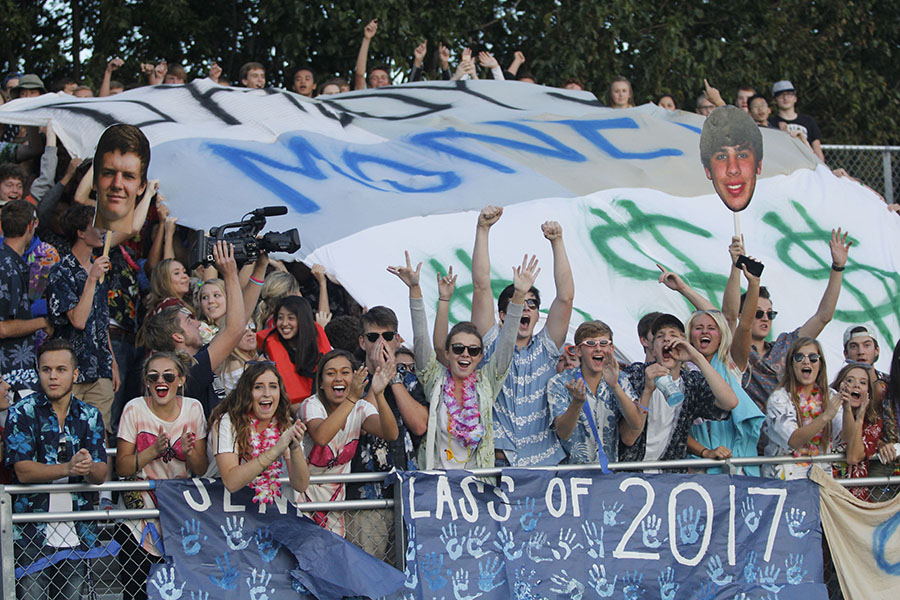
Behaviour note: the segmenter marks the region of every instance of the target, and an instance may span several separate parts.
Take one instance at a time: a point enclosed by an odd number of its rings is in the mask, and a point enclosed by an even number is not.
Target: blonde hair
[[[720,337],[719,345],[714,355],[726,366],[729,377],[733,375],[739,379],[740,372],[735,362],[731,356],[730,352],[733,341],[733,335],[721,311],[717,310],[697,310],[691,316],[686,325],[686,333],[690,341],[691,331],[695,321],[705,315],[710,317],[715,323],[718,329]]]
[[[273,315],[280,300],[286,296],[298,294],[300,291],[299,284],[294,276],[284,271],[273,271],[266,276],[261,292],[259,301],[253,314],[253,319],[258,331],[265,329],[267,320]]]
[[[196,314],[194,307],[177,294],[172,284],[170,273],[171,265],[175,263],[181,264],[179,260],[168,258],[162,260],[156,264],[151,273],[150,280],[150,291],[146,298],[146,304],[148,312],[153,312],[160,303],[169,298],[176,298],[185,307],[191,310],[192,313]]]
[[[205,281],[195,289],[193,296],[193,303],[198,309],[201,320],[211,325],[217,326],[219,324],[216,323],[203,312],[201,302],[201,297],[204,286],[211,285],[217,287],[221,291],[227,302],[228,298],[225,288],[225,282],[219,278],[212,278]],[[222,318],[224,320],[224,314]]]

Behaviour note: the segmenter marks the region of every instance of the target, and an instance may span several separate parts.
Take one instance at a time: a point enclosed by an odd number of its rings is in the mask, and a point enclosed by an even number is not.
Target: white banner
[[[468,269],[477,213],[486,203],[506,206],[504,216],[491,232],[492,267],[497,278],[506,278],[525,252],[536,252],[545,266],[537,283],[549,307],[554,288],[549,247],[539,232],[543,220],[561,221],[576,283],[574,327],[588,315],[611,324],[619,349],[632,358],[641,356],[634,323],[648,310],[670,310],[685,318],[690,310],[681,298],[656,283],[656,261],[677,272],[719,304],[729,266],[727,246],[733,231],[732,214],[714,194],[700,163],[698,147],[702,116],[647,105],[629,110],[608,110],[590,94],[511,82],[431,82],[310,100],[282,90],[249,90],[221,87],[203,79],[186,86],[153,86],[102,99],[78,99],[54,94],[0,106],[0,122],[54,125],[62,141],[75,155],[90,156],[101,131],[112,122],[140,125],[154,147],[149,176],[157,178],[181,224],[206,228],[237,219],[254,207],[286,205],[290,215],[269,220],[270,229],[300,228],[303,247],[298,255],[308,263],[321,262],[364,305],[386,304],[398,310],[407,339],[406,288],[383,270],[402,261],[404,248],[426,263],[424,282],[429,307],[433,309],[435,270],[451,265],[461,274],[452,319],[468,319],[471,284]],[[870,192],[852,182],[835,178],[800,143],[779,131],[765,130],[763,168],[752,204],[740,214],[748,252],[767,264],[763,279],[779,312],[774,331],[795,329],[813,314],[824,290],[830,264],[827,239],[833,226],[849,230],[855,240],[836,317],[821,336],[833,367],[841,360],[841,333],[848,323],[868,323],[878,332],[884,371],[899,328],[900,221]]]

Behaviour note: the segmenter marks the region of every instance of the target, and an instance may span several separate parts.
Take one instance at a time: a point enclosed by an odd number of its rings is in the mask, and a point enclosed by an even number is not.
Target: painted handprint
[[[453,574],[451,579],[452,583],[452,587],[456,600],[473,600],[483,595],[483,592],[477,592],[474,594],[468,594],[469,582],[469,575],[467,570],[460,568]]]
[[[495,581],[496,577],[503,569],[505,563],[497,557],[488,557],[486,560],[479,563],[479,571],[478,586],[481,591],[488,592],[504,584],[506,580],[501,578],[500,581]]]
[[[407,523],[407,546],[405,554],[405,562],[406,566],[405,571],[406,579],[404,583],[405,587],[412,589],[416,589],[418,582],[418,574],[416,566],[416,557],[418,550],[421,550],[422,544],[416,544],[415,531],[415,525],[412,523]]]
[[[581,543],[574,543],[576,539],[576,534],[570,529],[560,530],[557,547],[558,546],[559,550],[552,550],[554,557],[558,560],[567,560],[572,553],[574,549],[583,548]]]
[[[443,567],[443,555],[438,555],[435,551],[420,558],[420,569],[426,582],[432,590],[438,590],[443,588],[447,583],[447,579],[440,574]]]
[[[793,537],[802,538],[806,536],[810,531],[811,527],[804,528],[804,521],[806,517],[806,511],[795,507],[790,509],[785,515],[785,520],[787,524],[789,532]]]
[[[536,570],[527,571],[525,567],[521,567],[516,572],[516,581],[513,590],[515,600],[538,600],[538,596],[533,592],[533,588],[540,584],[540,580],[534,581],[536,574]]]
[[[661,572],[658,578],[660,597],[661,600],[673,600],[681,584],[675,583],[675,576],[673,567],[669,566],[665,571]]]
[[[528,557],[534,562],[544,562],[554,560],[554,556],[542,555],[542,551],[547,541],[547,535],[542,532],[535,532],[528,541],[527,550],[526,549]]]
[[[244,517],[233,516],[226,519],[226,524],[220,528],[225,536],[227,544],[230,550],[239,551],[245,549],[250,543],[250,539],[245,539],[243,533]]]
[[[201,548],[200,533],[200,527],[199,522],[195,519],[186,519],[181,527],[182,543],[183,550],[186,555],[190,556],[198,554]],[[208,538],[204,535],[203,539],[204,541]]]
[[[662,521],[657,515],[650,515],[641,522],[642,538],[643,544],[649,548],[659,548],[666,539],[660,540],[658,535],[662,525]]]
[[[757,578],[757,571],[755,565],[758,554],[754,551],[750,550],[747,556],[747,560],[743,569],[744,579],[746,583],[755,583]]]
[[[707,579],[702,582],[699,589],[698,589],[694,600],[714,600],[718,594],[718,587],[711,581]]]
[[[617,523],[617,516],[624,506],[620,503],[612,503],[608,508],[604,500],[601,505],[601,509],[603,513],[603,523],[607,526],[615,526]]]
[[[531,532],[536,528],[538,520],[544,512],[540,511],[535,514],[536,500],[531,497],[524,498],[524,504],[521,500],[517,501],[516,510],[523,511],[523,513],[520,519],[520,524],[524,532]]]
[[[702,511],[698,509],[695,513],[693,506],[691,506],[682,510],[681,514],[677,517],[677,521],[681,542],[685,544],[694,544],[699,540],[700,534],[705,530],[705,523],[701,525]]]
[[[637,600],[642,592],[642,584],[643,574],[636,571],[627,572],[623,578],[623,595],[626,600]]]
[[[566,570],[561,570],[560,574],[552,575],[550,581],[557,587],[551,587],[551,591],[555,592],[573,600],[581,600],[584,594],[585,586],[573,577],[569,576]]]
[[[457,528],[454,523],[451,523],[441,528],[440,542],[444,544],[450,559],[455,560],[460,557],[464,549],[466,540],[466,535],[459,539]]]
[[[244,579],[249,588],[250,600],[268,600],[270,593],[274,594],[274,588],[267,589],[272,577],[265,569],[258,571],[254,568],[251,573],[250,577]]]
[[[497,539],[492,543],[496,548],[504,553],[504,555],[508,561],[518,560],[522,555],[525,544],[524,542],[516,549],[513,533],[504,526],[503,526],[498,534]]]
[[[759,526],[762,514],[762,510],[755,510],[754,502],[752,498],[748,496],[741,504],[741,515],[747,528],[752,532],[756,532]]]
[[[191,600],[209,600],[209,591],[200,590],[195,593],[195,591],[191,590],[190,595]]]
[[[163,567],[157,571],[155,576],[151,581],[156,588],[160,597],[164,600],[178,600],[182,595],[185,584],[183,581],[180,587],[176,587],[177,583],[175,571],[174,567],[167,568]]]
[[[708,562],[706,572],[712,582],[719,586],[724,586],[732,582],[734,576],[730,575],[726,575],[724,569],[720,555],[713,555]]]
[[[596,522],[586,521],[581,526],[588,545],[587,554],[594,559],[599,559],[605,557],[603,542],[604,527],[602,526],[598,529]]]
[[[268,525],[257,530],[254,537],[257,545],[257,551],[264,562],[271,562],[276,557],[281,546],[274,538],[270,531]]]
[[[786,569],[786,577],[789,584],[798,586],[809,571],[802,569],[804,558],[801,554],[793,554],[792,552],[784,562]]]
[[[488,553],[483,548],[483,546],[490,537],[490,534],[484,526],[476,526],[469,532],[468,541],[466,545],[466,550],[473,558],[478,559]]]
[[[758,580],[760,585],[765,589],[776,594],[785,586],[782,585],[777,585],[776,582],[780,573],[781,569],[770,563],[764,570],[760,569]]]
[[[618,577],[616,574],[611,582],[608,580],[604,565],[593,564],[589,572],[589,584],[600,597],[609,597],[613,595]]]
[[[237,580],[239,573],[230,564],[230,560],[228,556],[228,552],[226,552],[223,557],[216,557],[216,564],[223,576],[219,577],[209,576],[211,582],[221,588],[227,590],[232,590],[236,589],[238,585]]]

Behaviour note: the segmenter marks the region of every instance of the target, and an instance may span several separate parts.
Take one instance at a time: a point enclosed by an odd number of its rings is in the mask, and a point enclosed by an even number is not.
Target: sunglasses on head
[[[151,383],[156,383],[161,377],[165,382],[170,384],[174,382],[177,377],[175,373],[169,372],[162,373],[154,372],[149,372],[146,377],[147,381]]]
[[[456,343],[458,344],[451,344],[450,348],[454,355],[462,355],[464,351],[468,351],[469,356],[474,357],[479,356],[482,351],[482,346],[465,346],[467,345]]]
[[[765,311],[757,309],[756,314],[756,318],[759,319],[763,318],[763,316],[767,316],[770,321],[775,319],[778,313],[778,312],[773,310]]]
[[[388,331],[380,333],[376,332],[370,332],[365,334],[365,336],[371,343],[377,342],[380,336],[387,342],[391,342],[398,333],[393,331]]]
[[[274,367],[276,362],[269,360],[250,360],[245,363],[245,367],[248,366],[255,366],[259,365],[264,366],[270,366]]]
[[[585,340],[578,345],[584,345],[591,348],[596,347],[605,347],[612,344],[611,340],[603,339],[596,340],[590,339],[592,340]]]
[[[810,363],[817,363],[821,356],[817,353],[802,354],[804,353],[797,352],[792,355],[792,358],[795,363],[802,363],[805,359],[809,359]]]
[[[526,298],[524,301],[524,305],[528,308],[534,310],[539,309],[540,305],[538,301],[533,298]]]

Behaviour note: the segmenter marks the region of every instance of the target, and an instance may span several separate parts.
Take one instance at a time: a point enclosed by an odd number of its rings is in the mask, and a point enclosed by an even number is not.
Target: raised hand
[[[478,55],[479,64],[484,68],[492,69],[499,66],[497,59],[493,57],[490,53],[484,51],[480,51]]]
[[[120,68],[124,63],[123,59],[118,58],[114,58],[109,61],[107,65],[106,70],[111,73]]]
[[[833,265],[839,267],[843,267],[847,264],[849,249],[853,241],[848,241],[849,233],[847,232],[842,233],[841,227],[836,230],[832,230],[830,244],[830,248]]]
[[[503,208],[498,206],[488,205],[483,208],[479,214],[477,226],[480,227],[485,227],[489,228],[499,220],[503,213]]]
[[[378,23],[378,19],[373,19],[365,26],[364,31],[364,39],[371,40],[377,32]]]
[[[377,367],[372,378],[371,387],[375,394],[382,394],[396,373],[396,364],[393,356],[390,356],[385,362],[384,364]]]
[[[213,255],[216,267],[226,280],[231,275],[237,275],[237,265],[234,256],[234,249],[233,245],[222,240],[218,240],[213,248]]]
[[[541,226],[542,233],[547,240],[551,242],[562,238],[562,226],[556,221],[546,221]]]
[[[601,372],[605,382],[612,389],[618,381],[619,375],[619,367],[618,363],[615,359],[614,352],[614,346],[611,344],[601,349],[604,356]]]
[[[533,287],[535,281],[541,270],[538,264],[538,260],[534,254],[529,260],[527,253],[522,261],[522,265],[518,267],[513,267],[513,282],[515,290],[525,294]]]
[[[419,285],[422,262],[418,263],[415,269],[413,269],[411,263],[408,250],[405,252],[406,265],[392,266],[387,266],[387,271],[399,277],[410,289]]]
[[[438,48],[438,53],[442,68],[442,69],[447,70],[449,67],[450,53],[449,49],[440,42]]]
[[[586,400],[586,385],[582,379],[568,381],[565,386],[574,402],[580,404],[584,404]]]
[[[516,63],[520,65],[526,62],[526,58],[523,52],[519,51],[515,51],[514,54],[514,63]]]
[[[414,50],[414,59],[415,65],[421,67],[423,64],[424,59],[427,53],[427,40],[420,43]]]
[[[365,365],[361,365],[354,373],[350,383],[348,396],[351,398],[361,399],[364,395],[365,384],[368,373]]]
[[[448,274],[446,275],[437,274],[437,282],[439,295],[439,299],[445,301],[449,302],[452,297],[456,285],[457,275],[453,273],[453,269],[451,265],[448,269]]]
[[[325,267],[321,264],[315,263],[310,270],[312,274],[317,281],[320,285],[324,285],[326,281]]]
[[[731,257],[732,263],[734,266],[740,256],[745,254],[745,251],[743,241],[743,237],[733,236],[731,240],[731,243],[728,248]]]
[[[704,94],[707,99],[708,100],[717,107],[726,105],[718,89],[710,85],[707,79],[704,79]]]
[[[675,273],[668,270],[664,267],[657,263],[656,266],[660,269],[661,273],[657,282],[663,284],[671,290],[678,291],[684,288],[684,283],[680,276]]]
[[[217,62],[213,62],[210,67],[208,74],[209,78],[214,82],[218,83],[223,71],[221,67]]]

